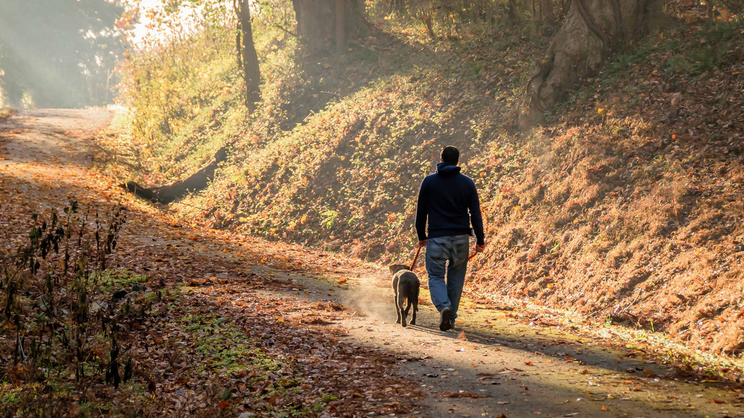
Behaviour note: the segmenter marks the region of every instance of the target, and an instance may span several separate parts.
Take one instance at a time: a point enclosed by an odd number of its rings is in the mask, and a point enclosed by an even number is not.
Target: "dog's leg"
[[[419,289],[420,288],[416,287],[413,292],[413,318],[411,318],[411,325],[416,325],[416,312],[418,312],[418,299]]]
[[[403,304],[405,299],[401,295],[400,283],[399,282],[398,295],[398,304],[396,308],[400,313],[401,321],[401,325],[404,327],[408,326],[407,325],[406,320],[408,312],[408,311],[403,309]]]
[[[417,287],[413,292],[412,301],[410,297],[409,300],[409,304],[413,303],[413,308],[412,319],[410,323],[411,325],[415,325],[416,324],[416,320],[418,308],[419,288]]]
[[[411,308],[411,304],[410,295],[409,296],[407,299],[407,305],[402,315],[403,317],[403,326],[406,326],[406,320],[408,315]],[[412,324],[416,321],[410,323],[412,323]]]
[[[394,302],[395,304],[396,316],[397,314],[396,324],[401,323],[401,312],[399,302],[399,294],[396,290]]]
[[[400,294],[398,286],[399,279],[396,274],[396,276],[394,276],[393,281],[394,299],[395,309],[397,318],[396,320],[396,324],[401,323],[401,316],[399,308],[399,294]]]

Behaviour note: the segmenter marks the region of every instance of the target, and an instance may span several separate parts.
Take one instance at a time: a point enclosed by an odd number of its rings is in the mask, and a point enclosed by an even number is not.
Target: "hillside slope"
[[[121,122],[125,130],[115,152],[130,168],[116,174],[157,185],[184,177],[226,143],[230,154],[208,189],[168,206],[182,216],[239,232],[295,242],[387,263],[410,258],[414,243],[413,220],[416,193],[421,179],[433,170],[442,146],[452,144],[461,148],[463,171],[477,180],[487,226],[487,252],[473,261],[471,295],[489,298],[508,295],[577,311],[589,317],[665,332],[688,345],[715,352],[739,354],[744,347],[744,301],[742,205],[744,145],[744,29],[735,23],[705,20],[693,9],[681,8],[670,26],[613,57],[606,69],[570,94],[539,129],[520,133],[512,129],[525,76],[547,42],[530,34],[530,29],[495,25],[436,43],[422,40],[423,29],[379,30],[355,43],[345,57],[301,56],[287,35],[265,29],[266,37],[257,41],[262,61],[264,103],[249,117],[240,104],[240,83],[231,61],[229,37],[210,35],[167,52],[131,60],[125,85],[131,111]]]

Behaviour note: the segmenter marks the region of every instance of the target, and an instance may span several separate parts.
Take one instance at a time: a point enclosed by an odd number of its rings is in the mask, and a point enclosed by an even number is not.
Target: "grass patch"
[[[111,290],[125,288],[130,288],[134,285],[146,283],[148,279],[147,277],[125,269],[119,269],[115,270],[107,270],[102,273],[100,280],[101,286],[107,290]]]

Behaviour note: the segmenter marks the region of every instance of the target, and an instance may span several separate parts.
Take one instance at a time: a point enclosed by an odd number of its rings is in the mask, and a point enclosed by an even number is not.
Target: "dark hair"
[[[459,160],[459,150],[453,146],[446,146],[441,153],[441,158],[443,162],[451,164],[457,164]]]

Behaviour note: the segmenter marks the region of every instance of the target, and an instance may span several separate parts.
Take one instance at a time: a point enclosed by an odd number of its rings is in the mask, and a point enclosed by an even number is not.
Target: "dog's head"
[[[405,265],[397,264],[393,264],[395,265],[390,265],[389,268],[391,274],[394,274],[401,270],[409,270],[409,266]]]

